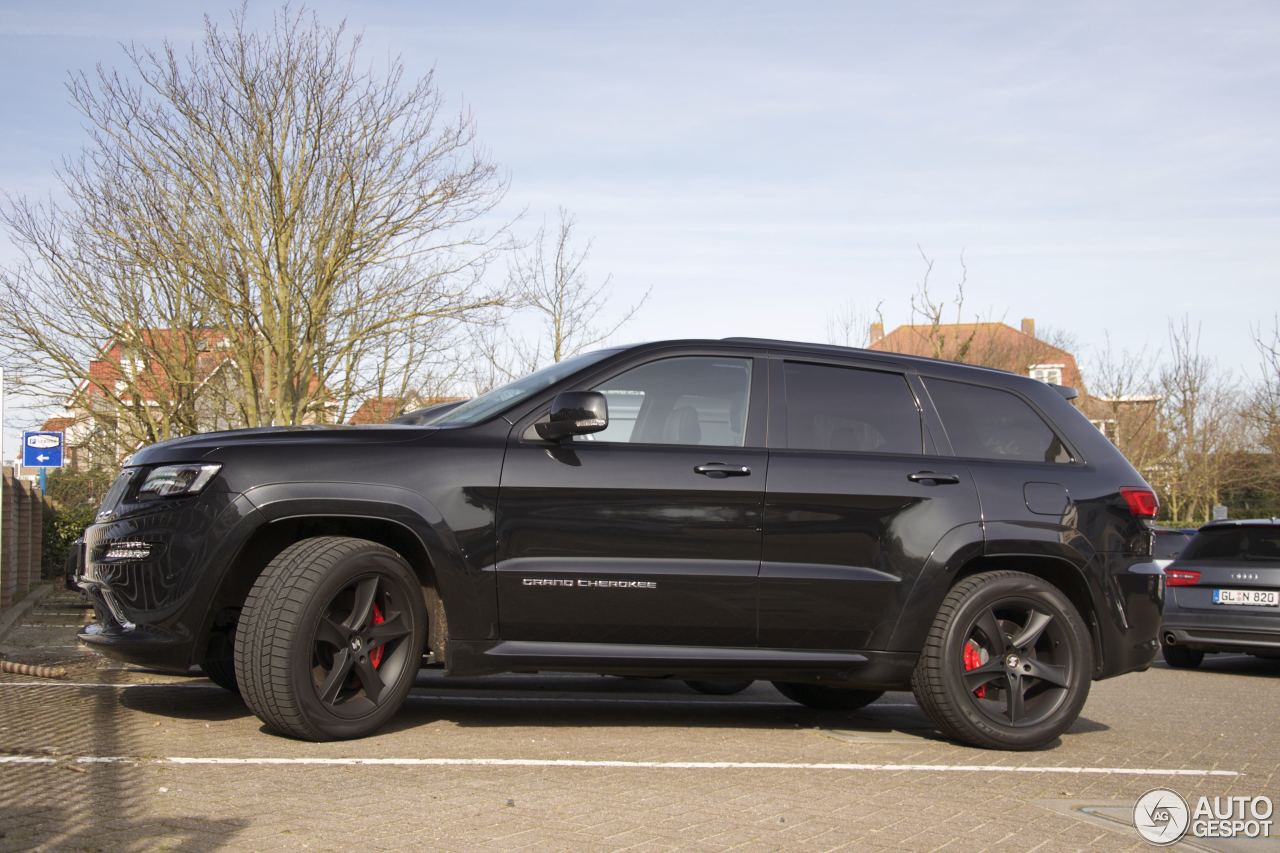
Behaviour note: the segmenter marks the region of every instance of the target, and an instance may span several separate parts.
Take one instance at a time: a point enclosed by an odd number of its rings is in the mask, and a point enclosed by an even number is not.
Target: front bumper
[[[162,504],[148,510],[90,526],[85,530],[83,563],[75,583],[87,594],[95,611],[95,621],[77,635],[82,642],[109,657],[155,669],[183,673],[202,660],[213,615],[210,606],[227,571],[257,523],[257,511],[243,496],[216,493]],[[112,547],[131,546],[127,558],[109,558]]]

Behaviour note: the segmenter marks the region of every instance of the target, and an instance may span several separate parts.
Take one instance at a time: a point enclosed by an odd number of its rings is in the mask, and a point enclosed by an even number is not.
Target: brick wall
[[[40,580],[42,549],[42,521],[43,511],[42,498],[37,487],[26,481],[15,478],[11,470],[6,468],[3,473],[3,482],[0,490],[3,512],[3,520],[0,532],[0,608],[6,607],[21,599]]]

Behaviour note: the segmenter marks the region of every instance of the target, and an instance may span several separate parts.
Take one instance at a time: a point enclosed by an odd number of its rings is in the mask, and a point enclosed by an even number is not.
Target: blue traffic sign
[[[30,468],[58,468],[63,466],[64,433],[60,431],[25,431],[22,436],[22,466]]]

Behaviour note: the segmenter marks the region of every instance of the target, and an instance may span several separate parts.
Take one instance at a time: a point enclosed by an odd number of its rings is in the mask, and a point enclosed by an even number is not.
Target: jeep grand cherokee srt
[[[659,342],[580,355],[407,426],[255,429],[199,435],[150,445],[130,458],[86,534],[80,584],[94,601],[98,619],[80,639],[119,659],[182,673],[198,664],[279,733],[315,740],[368,736],[397,712],[424,663],[460,675],[549,669],[714,682],[770,679],[790,699],[818,708],[857,709],[889,690],[910,688],[944,734],[983,747],[1021,749],[1049,744],[1076,720],[1093,681],[1148,667],[1156,649],[1164,580],[1149,562],[1155,495],[1114,447],[1067,401],[1073,392],[1010,373],[919,358],[781,341],[733,339]]]

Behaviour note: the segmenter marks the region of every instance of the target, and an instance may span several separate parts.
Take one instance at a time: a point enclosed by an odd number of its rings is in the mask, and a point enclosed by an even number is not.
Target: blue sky
[[[592,271],[613,274],[623,301],[653,286],[650,302],[620,337],[757,335],[822,340],[832,310],[882,302],[889,326],[909,320],[909,296],[921,274],[917,243],[938,261],[937,283],[953,281],[962,250],[969,269],[968,313],[1016,320],[1026,315],[1075,335],[1085,364],[1107,335],[1125,347],[1161,346],[1168,318],[1187,314],[1202,325],[1203,343],[1222,363],[1247,373],[1256,369],[1250,330],[1280,309],[1280,4],[1274,2],[924,3],[323,3],[312,4],[324,20],[364,30],[369,57],[400,52],[414,74],[434,67],[443,93],[475,111],[484,145],[510,172],[509,210],[529,210],[529,225],[562,204],[576,214],[581,233],[595,237]],[[78,148],[83,134],[62,88],[68,71],[118,61],[123,39],[188,41],[198,36],[204,9],[225,18],[225,6],[121,1],[114,3],[0,3],[0,189],[35,194],[50,192],[57,158]],[[267,16],[270,6],[254,2],[253,15]],[[13,251],[0,237],[0,261]]]

